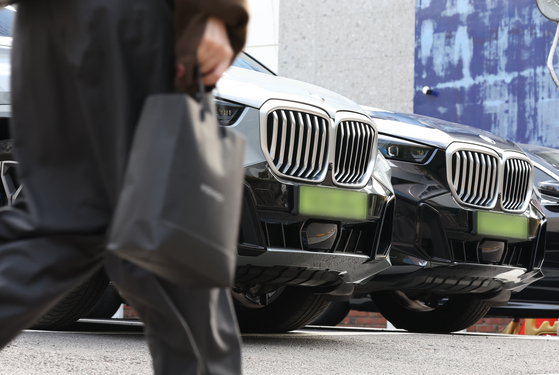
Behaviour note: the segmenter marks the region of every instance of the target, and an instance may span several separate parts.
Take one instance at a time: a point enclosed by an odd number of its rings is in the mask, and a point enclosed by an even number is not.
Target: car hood
[[[478,128],[442,120],[426,116],[414,114],[393,112],[370,107],[362,106],[366,113],[375,120],[379,133],[390,135],[411,140],[439,148],[446,149],[452,142],[466,142],[503,150],[511,150],[522,152],[521,148],[514,143],[510,141]]]
[[[272,99],[293,101],[322,108],[333,118],[336,112],[342,110],[363,113],[362,109],[354,102],[340,95],[328,90],[308,83],[231,66],[220,79],[214,92],[214,96],[222,98],[252,107],[259,108],[267,101]]]

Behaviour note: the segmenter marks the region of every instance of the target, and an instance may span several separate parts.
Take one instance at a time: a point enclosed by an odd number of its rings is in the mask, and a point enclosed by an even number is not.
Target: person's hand
[[[210,17],[207,22],[202,38],[197,49],[197,56],[203,78],[203,85],[208,86],[215,85],[218,80],[227,69],[231,63],[233,56],[233,51],[229,40],[224,22],[214,17]],[[185,67],[181,64],[177,64],[177,78],[183,77],[185,73]]]

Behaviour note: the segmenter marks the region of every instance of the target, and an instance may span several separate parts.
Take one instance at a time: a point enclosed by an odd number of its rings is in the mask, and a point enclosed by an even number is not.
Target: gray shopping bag
[[[179,94],[158,94],[150,97],[146,100],[134,138],[123,185],[118,201],[109,233],[108,250],[154,273],[163,279],[191,288],[230,287],[234,277],[236,261],[236,244],[239,228],[243,182],[243,164],[245,139],[233,130],[218,126],[212,95],[204,95],[201,103],[187,95]]]

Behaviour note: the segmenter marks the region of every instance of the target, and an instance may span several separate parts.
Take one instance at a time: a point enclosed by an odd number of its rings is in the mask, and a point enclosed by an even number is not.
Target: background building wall
[[[451,0],[441,1],[417,0],[416,20],[415,91],[414,112],[481,128],[517,142],[559,147],[559,90],[553,82],[546,66],[548,54],[557,26],[542,16],[533,0]],[[438,95],[432,96],[421,95],[421,90],[424,85],[432,87]]]
[[[278,46],[279,24],[279,12],[280,0],[249,0],[249,4],[251,15],[249,23],[247,41],[245,50],[272,70],[277,73],[278,69]]]
[[[361,104],[392,110],[413,112],[414,75],[415,1],[409,0],[280,0],[278,71],[280,75],[304,81],[324,87],[341,94]]]

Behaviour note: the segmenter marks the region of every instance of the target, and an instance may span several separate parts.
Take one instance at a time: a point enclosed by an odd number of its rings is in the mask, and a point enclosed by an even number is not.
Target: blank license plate
[[[478,211],[476,214],[476,230],[478,234],[488,236],[509,238],[528,239],[529,237],[529,217],[489,212]]]
[[[342,218],[356,220],[364,220],[367,218],[368,204],[368,193],[362,192],[352,191],[311,186],[299,186],[299,194],[298,207],[300,215],[309,216],[316,216],[334,218]]]

